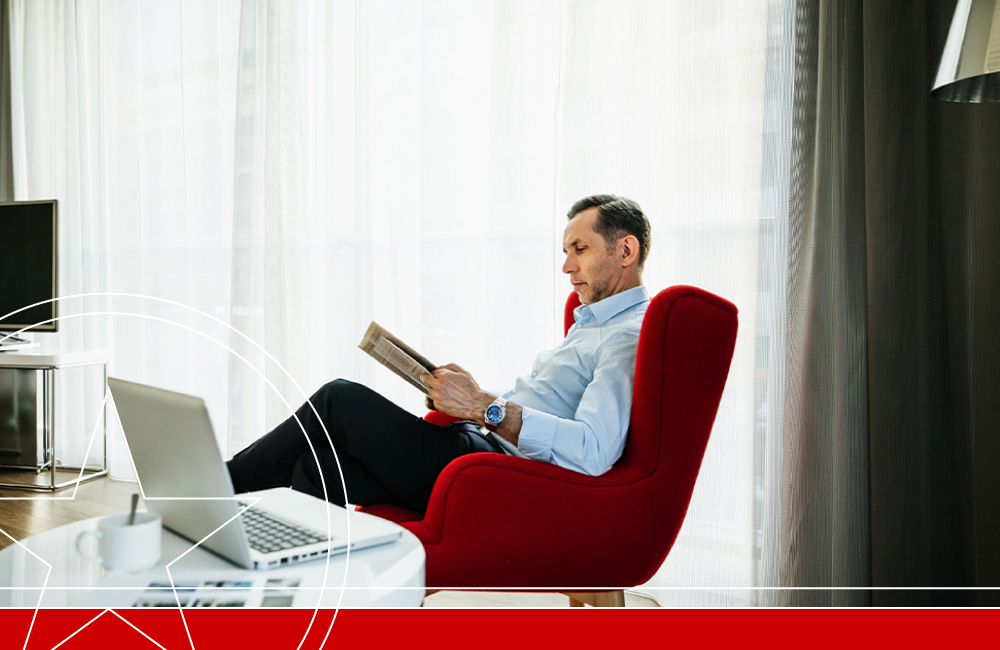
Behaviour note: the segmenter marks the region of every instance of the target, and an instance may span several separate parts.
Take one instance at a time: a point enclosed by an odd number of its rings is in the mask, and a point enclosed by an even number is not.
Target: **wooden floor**
[[[0,529],[8,535],[0,534],[0,549],[13,543],[6,535],[18,540],[66,524],[83,519],[128,511],[132,493],[138,493],[138,486],[136,482],[112,480],[108,476],[78,486],[75,496],[72,487],[52,493],[0,487]],[[472,607],[492,608],[503,607],[568,607],[568,598],[560,594],[499,592],[466,592],[447,591],[435,593],[424,600],[424,607],[449,607],[453,608]],[[35,481],[34,472],[20,470],[1,470],[0,482]],[[639,595],[625,594],[626,607],[657,607],[656,602]],[[57,481],[75,478],[79,474],[57,472]]]
[[[0,488],[0,529],[7,534],[0,534],[0,549],[13,543],[6,535],[18,540],[66,524],[93,517],[128,511],[132,494],[139,491],[136,482],[117,481],[104,477],[78,486],[74,497],[74,488],[70,487],[54,492],[44,492],[7,488]],[[37,482],[39,477],[31,470],[2,470],[0,474],[0,482]],[[79,472],[57,472],[57,482],[77,478]]]

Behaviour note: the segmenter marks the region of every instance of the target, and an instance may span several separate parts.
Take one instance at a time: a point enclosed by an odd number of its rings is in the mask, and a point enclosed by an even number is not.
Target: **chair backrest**
[[[564,335],[567,334],[569,330],[575,322],[573,312],[581,303],[579,294],[574,291],[568,295],[564,309]]]
[[[738,310],[731,302],[696,287],[679,285],[665,289],[652,298],[643,321],[638,346],[629,438],[623,455],[611,470],[603,476],[610,484],[650,483],[654,519],[656,523],[653,555],[660,558],[651,564],[653,572],[668,553],[683,523],[728,375],[738,329]],[[574,291],[566,302],[565,315],[566,331],[573,324],[572,311],[580,302]]]
[[[653,298],[645,316],[638,346],[630,440],[622,459],[622,465],[652,476],[654,516],[657,523],[654,554],[666,557],[682,525],[724,390],[734,351],[738,325],[738,310],[732,303],[706,291],[691,286],[676,286],[663,290]]]

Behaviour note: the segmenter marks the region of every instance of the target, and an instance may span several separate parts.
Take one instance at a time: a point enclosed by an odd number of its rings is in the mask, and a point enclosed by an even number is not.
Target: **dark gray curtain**
[[[956,0],[802,0],[798,3],[789,226],[788,314],[782,503],[781,572],[784,605],[994,604],[994,592],[956,588],[1000,586],[1000,380],[1000,280],[1000,140],[1000,104],[950,104],[931,99],[929,93]],[[800,587],[861,587],[854,590],[805,590]]]
[[[14,201],[13,155],[11,109],[11,68],[9,30],[9,5],[8,0],[0,0],[0,201]]]
[[[865,310],[866,263],[863,61],[861,48],[853,46],[862,35],[861,2],[801,2],[796,11],[796,65],[793,102],[793,131],[789,215],[789,258],[786,349],[786,393],[783,456],[781,585],[801,588],[866,586],[870,583],[869,550],[868,409]],[[799,590],[783,593],[782,604],[823,605],[864,605],[866,595],[848,591]]]
[[[944,316],[942,326],[945,370],[947,451],[952,451],[951,473],[941,477],[954,485],[938,508],[945,511],[934,531],[948,531],[947,541],[907,564],[909,570],[945,564],[933,577],[936,585],[950,579],[963,586],[977,588],[1000,587],[1000,344],[1000,251],[996,250],[1000,242],[1000,104],[957,104],[933,102],[930,112],[930,209],[936,229],[938,274],[942,277]],[[937,48],[942,48],[955,2],[933,2],[931,40]],[[966,603],[978,605],[1000,606],[1000,592],[981,590],[966,593]],[[943,445],[930,448],[932,462],[939,462],[934,454],[946,452]],[[925,489],[933,500],[938,485],[930,484]]]

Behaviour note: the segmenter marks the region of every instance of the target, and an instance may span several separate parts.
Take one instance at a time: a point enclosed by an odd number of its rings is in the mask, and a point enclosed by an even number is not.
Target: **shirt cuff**
[[[518,448],[527,458],[549,462],[552,454],[552,446],[558,424],[558,417],[531,408],[522,406],[522,424],[518,439]]]

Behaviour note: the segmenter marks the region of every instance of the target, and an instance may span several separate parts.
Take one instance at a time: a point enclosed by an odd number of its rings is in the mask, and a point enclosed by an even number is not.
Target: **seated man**
[[[330,502],[365,505],[394,504],[423,513],[437,477],[447,464],[461,455],[478,452],[507,453],[551,463],[591,475],[604,474],[622,454],[629,425],[637,341],[649,298],[640,277],[650,246],[650,224],[636,202],[611,195],[595,195],[576,202],[569,211],[563,246],[565,261],[562,268],[583,303],[574,313],[576,322],[560,345],[537,356],[531,373],[517,379],[512,389],[500,396],[483,391],[469,373],[452,363],[423,376],[435,408],[462,420],[443,427],[422,420],[360,384],[338,379],[320,388],[310,399],[330,435],[329,442],[309,403],[275,429],[234,456],[228,465],[236,492],[289,486],[322,498],[321,471]],[[308,446],[303,429],[314,447],[319,466]],[[492,431],[483,436],[482,425]],[[341,487],[338,460],[344,483]]]

